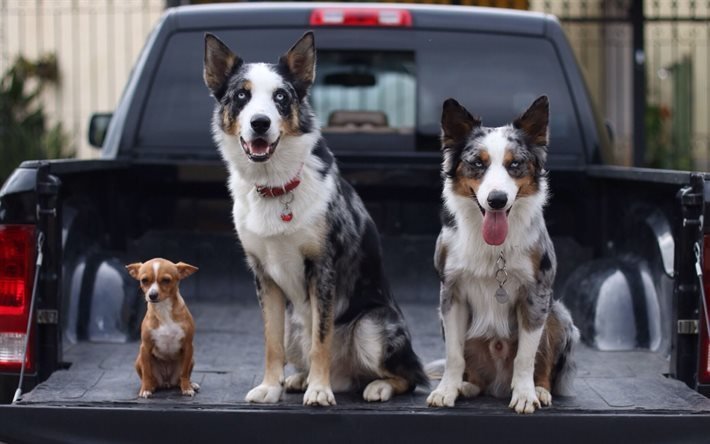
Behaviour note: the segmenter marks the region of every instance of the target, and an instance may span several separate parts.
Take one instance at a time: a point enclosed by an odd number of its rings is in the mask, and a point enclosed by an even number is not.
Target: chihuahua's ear
[[[177,270],[178,268],[179,277],[181,280],[191,275],[197,271],[198,271],[198,268],[189,264],[182,262],[180,262],[176,264]]]
[[[131,276],[138,281],[139,277],[139,272],[140,268],[143,264],[139,262],[140,263],[134,263],[130,264],[125,267],[130,275]]]

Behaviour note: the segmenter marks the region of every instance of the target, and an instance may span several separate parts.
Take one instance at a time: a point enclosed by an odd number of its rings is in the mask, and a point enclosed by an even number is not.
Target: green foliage
[[[9,175],[23,160],[55,158],[67,156],[66,149],[69,139],[59,123],[49,129],[43,105],[40,100],[40,93],[45,86],[58,83],[58,67],[55,55],[48,55],[34,62],[19,57],[11,67],[0,77],[0,184],[4,181]]]

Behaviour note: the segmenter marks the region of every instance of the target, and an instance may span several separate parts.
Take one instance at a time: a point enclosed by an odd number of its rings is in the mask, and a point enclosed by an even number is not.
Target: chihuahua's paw
[[[138,396],[145,399],[149,398],[152,396],[152,392],[151,390],[141,389],[139,392]]]
[[[191,383],[192,389],[196,392],[198,392],[200,389],[200,385],[198,383],[192,382]]]
[[[196,392],[195,391],[191,386],[190,388],[181,390],[183,396],[188,396],[192,397],[194,396]]]
[[[246,402],[257,403],[275,403],[279,401],[282,391],[281,385],[272,385],[262,384],[249,391],[245,398]]]
[[[335,397],[330,386],[311,384],[310,383],[304,395],[303,402],[304,405],[313,406],[323,406],[336,405]]]

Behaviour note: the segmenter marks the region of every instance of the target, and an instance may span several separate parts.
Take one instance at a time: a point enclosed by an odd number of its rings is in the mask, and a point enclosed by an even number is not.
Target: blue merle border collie
[[[459,395],[471,397],[484,393],[498,397],[511,397],[510,407],[519,413],[531,413],[542,405],[551,405],[552,393],[564,395],[570,392],[574,371],[571,353],[579,335],[566,308],[551,297],[556,268],[555,252],[544,221],[543,208],[547,200],[548,188],[545,166],[548,141],[549,103],[545,95],[535,101],[526,112],[511,124],[495,128],[485,127],[454,99],[444,102],[442,118],[442,137],[444,189],[443,226],[436,244],[435,263],[441,280],[440,311],[445,339],[446,359],[429,365],[428,373],[438,375],[443,370],[440,383],[427,399],[429,406],[453,406]]]
[[[365,388],[362,395],[366,401],[387,401],[393,396],[429,383],[414,349],[401,311],[392,296],[384,275],[379,238],[375,225],[355,191],[339,174],[333,155],[324,142],[308,101],[308,94],[315,77],[316,63],[314,36],[308,31],[276,64],[245,63],[214,35],[205,34],[204,80],[216,101],[212,124],[214,139],[229,170],[228,186],[233,200],[233,222],[255,278],[257,293],[262,309],[265,333],[265,368],[263,381],[246,394],[246,401],[258,403],[276,403],[284,391],[304,391],[304,405],[335,405],[334,392]],[[292,364],[297,372],[284,379],[284,363]]]

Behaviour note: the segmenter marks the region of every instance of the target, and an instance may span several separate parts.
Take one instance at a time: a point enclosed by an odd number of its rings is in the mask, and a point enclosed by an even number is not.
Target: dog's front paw
[[[188,396],[193,397],[195,394],[195,390],[191,388],[187,389],[181,390],[181,392],[183,396]]]
[[[304,392],[307,387],[307,374],[303,372],[299,372],[294,374],[287,377],[284,384],[285,388],[287,392]]]
[[[393,389],[392,385],[388,382],[383,380],[374,380],[368,384],[363,393],[363,399],[369,402],[380,401],[387,401],[391,398],[393,393]]]
[[[195,383],[190,382],[189,380],[184,380],[186,381],[181,382],[180,387],[182,395],[187,396],[193,397],[195,394],[198,389],[199,391],[199,385]]]
[[[282,391],[281,385],[270,385],[262,384],[249,391],[245,398],[246,402],[257,403],[275,403],[279,401]]]
[[[511,401],[509,407],[513,409],[518,413],[524,413],[529,414],[534,412],[536,408],[541,408],[540,401],[537,396],[534,386],[526,384],[521,385],[516,385],[513,389]]]
[[[550,406],[552,403],[552,397],[550,391],[545,388],[541,386],[536,386],[535,389],[536,394],[538,399],[543,406]]]
[[[192,382],[191,381],[191,386],[194,391],[197,392],[200,390],[200,385],[198,383]]]
[[[329,386],[310,384],[309,385],[304,395],[303,402],[304,405],[313,406],[327,406],[336,404],[335,398],[331,388]]]
[[[453,407],[459,394],[459,387],[452,384],[445,384],[441,383],[435,390],[431,392],[427,399],[428,406],[433,407]]]
[[[138,397],[146,399],[149,398],[152,396],[152,391],[150,390],[144,389],[142,387],[139,391]]]

